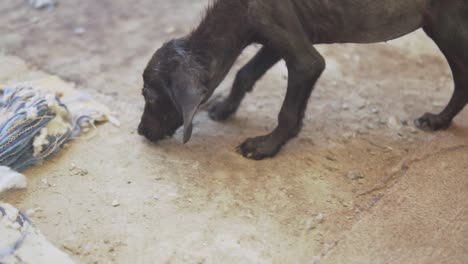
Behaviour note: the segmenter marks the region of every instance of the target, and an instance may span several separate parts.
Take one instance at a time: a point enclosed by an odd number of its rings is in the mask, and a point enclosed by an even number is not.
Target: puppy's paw
[[[277,142],[270,136],[264,136],[247,139],[245,142],[238,147],[238,151],[245,157],[249,159],[256,160],[262,160],[268,158],[274,157],[279,151],[283,143]]]
[[[223,121],[227,119],[234,114],[237,109],[237,107],[232,103],[226,100],[221,100],[223,101],[216,102],[209,108],[208,113],[209,111],[209,116],[212,120],[217,121]]]
[[[433,114],[429,113],[426,113],[421,117],[415,120],[414,123],[416,127],[422,130],[427,131],[434,131],[446,129],[450,127],[451,121],[445,120],[438,115]]]

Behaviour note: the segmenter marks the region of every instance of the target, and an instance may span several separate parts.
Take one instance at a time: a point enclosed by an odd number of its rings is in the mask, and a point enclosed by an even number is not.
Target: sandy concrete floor
[[[433,133],[418,132],[412,125],[412,120],[427,111],[438,112],[444,107],[452,92],[451,75],[447,65],[434,45],[420,32],[387,44],[319,46],[320,51],[327,57],[328,67],[311,98],[303,132],[274,159],[258,162],[247,160],[236,154],[235,147],[248,137],[265,133],[273,128],[285,92],[286,72],[284,65],[279,64],[261,81],[234,118],[224,123],[212,122],[203,111],[196,118],[193,138],[189,145],[180,144],[180,132],[172,139],[154,146],[135,133],[143,105],[140,94],[142,70],[155,49],[168,39],[185,34],[195,26],[207,1],[180,0],[176,1],[144,0],[60,1],[60,5],[52,11],[35,11],[21,1],[4,0],[0,5],[0,43],[1,63],[10,66],[12,71],[0,74],[3,82],[32,79],[53,74],[76,84],[79,89],[92,94],[112,108],[119,116],[123,126],[102,125],[94,138],[74,142],[59,155],[40,167],[28,171],[29,188],[25,191],[7,193],[0,198],[23,209],[42,208],[31,218],[46,236],[80,263],[427,263],[465,263],[468,258],[468,112],[464,111],[448,131]],[[236,69],[248,60],[257,47],[246,50],[236,65]],[[219,89],[219,94],[226,94],[232,81],[234,70]],[[114,199],[121,204],[117,207],[111,206]]]

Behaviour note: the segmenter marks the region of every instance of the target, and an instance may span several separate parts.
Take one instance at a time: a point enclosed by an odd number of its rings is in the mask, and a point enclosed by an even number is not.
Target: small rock
[[[351,171],[346,174],[346,176],[347,178],[354,181],[355,180],[363,179],[364,177],[364,176],[361,172],[357,171]]]
[[[357,129],[356,132],[356,134],[361,135],[368,135],[369,133],[369,132],[362,129]]]
[[[306,230],[312,230],[316,228],[320,224],[324,222],[325,217],[323,213],[320,213],[313,218],[307,221],[306,226]]]
[[[69,171],[72,172],[72,175],[76,175],[83,176],[88,175],[89,172],[85,169],[79,168],[76,164],[72,163],[70,168]]]
[[[390,129],[391,128],[397,130],[401,129],[402,125],[402,124],[399,118],[395,116],[393,116],[388,119],[388,123],[387,123]]]
[[[41,20],[40,19],[39,17],[34,17],[30,19],[30,22],[33,23],[37,23]]]
[[[250,113],[254,113],[258,111],[258,108],[254,105],[249,105],[246,107],[246,111]]]
[[[172,26],[169,26],[165,28],[164,32],[167,34],[171,34],[175,32],[176,31],[176,27]]]
[[[36,9],[43,9],[51,7],[53,7],[57,4],[55,0],[28,0],[29,4]]]
[[[321,259],[321,257],[319,256],[313,256],[310,261],[309,264],[316,264],[320,263]]]
[[[361,60],[361,59],[360,55],[356,54],[353,54],[351,57],[351,58],[355,63],[359,63]]]
[[[420,131],[416,128],[412,126],[408,126],[410,127],[408,128],[410,133],[415,134],[419,133]]]
[[[348,140],[355,137],[355,134],[352,132],[348,131],[348,132],[343,133],[342,137]]]
[[[78,35],[84,34],[86,31],[87,30],[83,27],[78,27],[74,28],[73,32]]]
[[[32,216],[37,212],[43,211],[42,210],[42,208],[38,207],[39,208],[29,209],[25,212],[27,216],[31,217]]]
[[[43,178],[45,179],[41,179],[41,181],[45,186],[49,187],[53,186],[49,183],[47,178]]]
[[[357,106],[359,110],[365,109],[369,104],[368,103],[365,99],[361,98],[358,98],[357,101]]]
[[[112,206],[115,207],[116,207],[120,206],[120,202],[117,200],[113,200],[112,202]]]
[[[395,166],[390,169],[390,173],[393,174],[395,174],[401,171],[402,170],[402,166],[400,165],[396,165],[398,166]]]
[[[319,213],[316,217],[317,223],[322,223],[324,221],[325,217],[323,213]]]

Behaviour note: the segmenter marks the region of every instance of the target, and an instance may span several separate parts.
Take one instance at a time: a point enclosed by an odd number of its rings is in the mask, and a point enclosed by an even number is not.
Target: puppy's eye
[[[142,95],[144,96],[146,102],[152,104],[156,102],[158,97],[157,96],[153,91],[145,87],[142,91]]]

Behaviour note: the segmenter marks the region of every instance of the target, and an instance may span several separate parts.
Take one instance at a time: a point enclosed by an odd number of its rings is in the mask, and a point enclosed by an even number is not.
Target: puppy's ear
[[[196,88],[187,87],[187,88],[175,95],[176,99],[179,105],[179,109],[180,109],[183,116],[184,127],[184,131],[183,142],[186,143],[190,140],[192,133],[193,125],[192,123],[195,115],[199,107],[203,100],[203,94],[198,92]]]
[[[183,117],[184,127],[184,133],[183,142],[186,143],[190,140],[192,133],[193,126],[192,122],[195,115],[199,107],[204,100],[205,94],[205,90],[203,86],[196,80],[192,77],[188,76],[187,73],[181,73],[178,79],[172,88],[172,92],[173,98],[179,110]]]

